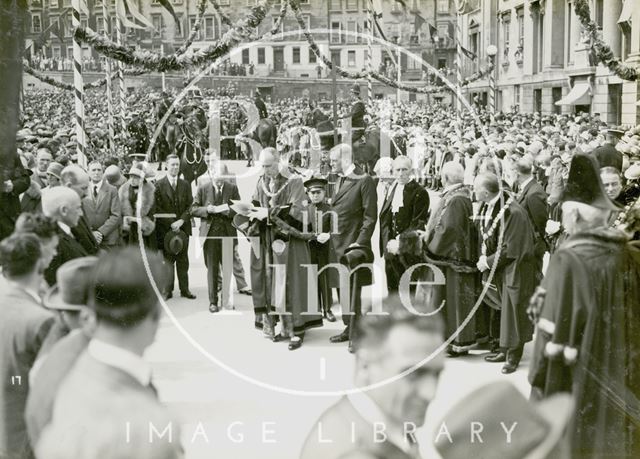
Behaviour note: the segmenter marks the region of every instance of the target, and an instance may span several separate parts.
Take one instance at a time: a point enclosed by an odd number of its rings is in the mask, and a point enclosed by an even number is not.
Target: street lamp
[[[491,44],[487,47],[486,51],[491,69],[488,74],[489,86],[489,112],[491,116],[495,115],[496,107],[496,88],[494,72],[495,70],[495,57],[498,51],[497,47]]]

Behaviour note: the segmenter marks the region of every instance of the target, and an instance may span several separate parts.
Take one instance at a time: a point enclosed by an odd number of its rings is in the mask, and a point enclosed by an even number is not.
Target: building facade
[[[571,0],[477,0],[464,2],[459,19],[461,44],[478,55],[476,62],[465,58],[464,73],[468,74],[489,61],[486,50],[489,45],[495,45],[498,51],[495,57],[496,103],[498,110],[507,111],[515,108],[524,112],[559,113],[600,113],[603,120],[613,124],[635,125],[640,123],[640,112],[637,102],[640,97],[639,83],[622,80],[597,61],[591,49],[590,40],[580,23]],[[590,0],[591,17],[599,26],[603,39],[626,65],[637,67],[640,63],[640,3],[636,0]],[[469,85],[465,94],[470,98],[477,96],[479,100],[486,101],[490,83],[486,77]]]
[[[424,85],[425,72],[429,66],[436,68],[449,68],[453,66],[455,54],[454,30],[455,22],[455,0],[407,0],[404,7],[394,0],[374,0],[374,4],[381,14],[381,31],[374,26],[371,47],[373,68],[397,77],[396,65],[400,66],[400,78],[409,84]],[[277,33],[267,39],[261,39],[272,30],[279,13],[282,0],[273,0],[267,17],[255,32],[256,39],[232,50],[226,63],[244,67],[244,75],[249,76],[313,79],[329,77],[329,72],[311,50],[293,14],[288,12]],[[302,0],[300,7],[307,27],[313,31],[313,35],[321,51],[347,70],[357,71],[365,69],[369,45],[365,35],[368,31],[367,10],[371,0]],[[125,41],[129,45],[166,53],[174,52],[190,33],[196,20],[198,0],[172,0],[172,5],[179,19],[179,26],[157,0],[136,0],[139,10],[154,26],[153,31],[127,28]],[[60,23],[60,30],[50,33],[42,50],[29,49],[31,54],[39,54],[53,60],[69,61],[72,57],[71,18],[69,11],[71,0],[31,0],[29,29],[27,35],[27,45],[33,43],[43,31],[55,23]],[[201,28],[192,46],[197,50],[211,44],[229,30],[208,2]],[[256,0],[217,0],[223,11],[234,22],[246,15],[248,8],[256,4]],[[82,16],[82,24],[100,32],[104,30],[103,10],[100,2],[89,0],[90,17]],[[109,34],[115,40],[115,0],[108,0]],[[400,53],[379,41],[382,37],[406,49],[409,53]],[[100,60],[100,55],[86,47],[84,51],[84,58],[93,62]],[[377,98],[384,94],[379,85],[375,85]],[[62,64],[57,70],[68,70]],[[387,72],[393,65],[394,73]]]

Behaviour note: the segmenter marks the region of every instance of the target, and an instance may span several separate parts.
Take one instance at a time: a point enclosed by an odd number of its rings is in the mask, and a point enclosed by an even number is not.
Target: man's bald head
[[[61,183],[65,186],[75,191],[81,199],[87,195],[90,179],[88,174],[78,165],[73,164],[64,168],[61,173]]]
[[[79,196],[75,191],[68,187],[62,186],[58,186],[49,188],[43,190],[41,199],[42,205],[42,210],[44,215],[61,222],[71,227],[75,227],[82,213],[81,200]]]
[[[277,176],[280,171],[279,167],[280,155],[276,149],[271,147],[263,149],[260,153],[259,158],[265,176],[273,178]]]

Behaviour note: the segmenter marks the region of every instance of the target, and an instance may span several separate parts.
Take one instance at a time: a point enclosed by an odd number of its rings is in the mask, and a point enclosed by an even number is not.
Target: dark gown
[[[425,260],[439,267],[445,275],[445,285],[435,285],[431,287],[428,310],[437,310],[444,301],[442,310],[445,321],[446,339],[454,334],[471,313],[476,302],[480,278],[475,265],[478,258],[477,231],[471,219],[473,213],[469,188],[462,186],[458,186],[444,193],[427,227],[427,239],[425,247]],[[475,343],[475,320],[472,316],[465,326],[457,335],[451,344],[451,349],[456,352],[467,351],[469,346]]]
[[[559,392],[572,392],[576,402],[575,416],[568,430],[571,434],[573,458],[623,458],[640,457],[640,247],[635,243],[627,243],[625,235],[617,230],[601,228],[569,237],[551,258],[546,275],[536,295],[542,295],[543,304],[537,326],[535,346],[529,377],[535,394],[539,397],[546,397]]]

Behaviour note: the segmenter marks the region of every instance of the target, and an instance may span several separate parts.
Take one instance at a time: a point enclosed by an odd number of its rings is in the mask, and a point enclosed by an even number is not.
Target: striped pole
[[[372,82],[372,78],[371,74],[373,70],[372,61],[373,60],[372,53],[372,40],[371,36],[373,32],[373,16],[372,5],[370,4],[368,11],[367,20],[368,24],[367,45],[367,57],[366,61],[367,73],[367,91],[368,101],[372,101],[373,97]]]
[[[74,35],[73,42],[74,74],[75,114],[76,138],[77,164],[83,167],[87,167],[86,148],[86,137],[84,127],[83,77],[82,72],[82,49],[80,41]],[[80,0],[72,0],[72,24],[75,31],[80,25]]]
[[[491,66],[491,70],[488,75],[489,89],[488,106],[489,104],[489,113],[492,120],[494,116],[496,111],[496,103],[495,99],[496,91],[496,85],[493,66],[494,66],[494,62],[495,56],[491,56],[489,59],[489,65]]]
[[[18,118],[19,122],[19,126],[22,127],[24,120],[24,88],[22,78],[20,82],[19,101],[19,105],[18,110],[19,108]]]
[[[460,15],[459,10],[457,7],[456,16],[456,60],[455,64],[456,70],[456,112],[457,116],[458,124],[460,124],[461,118],[461,114],[463,107],[461,99],[462,77],[462,59],[461,42],[461,38]]]
[[[124,64],[119,60],[118,65],[117,77],[119,90],[118,95],[120,110],[120,118],[122,133],[126,132],[126,122],[125,118],[126,112],[126,99],[124,75]],[[116,15],[116,43],[121,46],[123,45],[124,27],[120,18]]]
[[[112,98],[111,75],[111,63],[109,58],[105,56],[105,67],[106,89],[108,116],[107,122],[108,130],[108,149],[110,153],[114,153],[115,148],[114,137],[115,139],[114,130],[114,118]],[[107,4],[107,0],[102,0],[103,22],[104,34],[109,37],[109,18]]]

